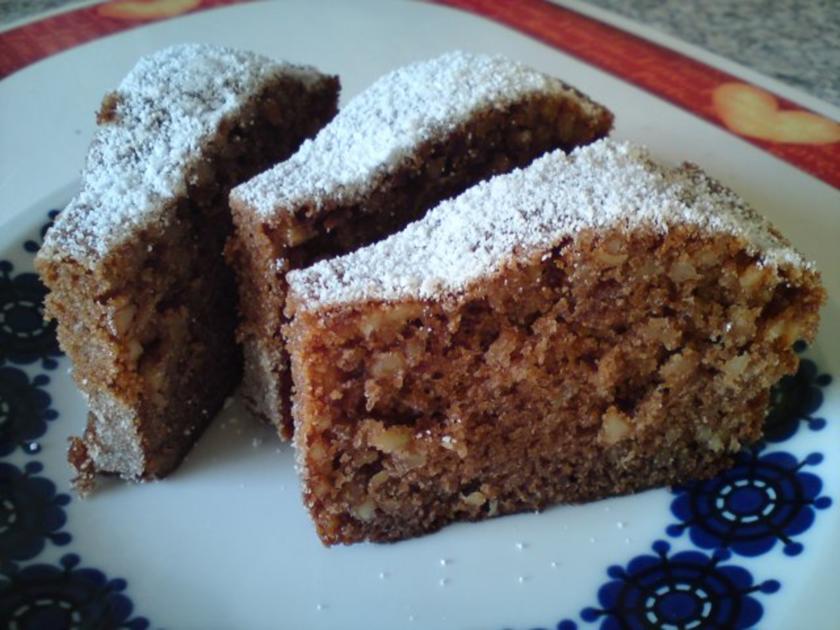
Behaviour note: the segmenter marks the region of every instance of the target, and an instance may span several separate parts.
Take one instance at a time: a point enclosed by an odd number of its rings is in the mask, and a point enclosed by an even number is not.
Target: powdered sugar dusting
[[[419,145],[456,128],[476,112],[487,107],[505,107],[531,94],[561,94],[578,103],[589,115],[602,109],[558,80],[500,56],[491,56],[455,51],[431,60],[407,66],[387,74],[349,102],[313,140],[305,142],[290,159],[234,189],[232,196],[267,217],[305,205],[317,211],[325,200],[345,204],[361,200],[378,180],[397,167]]]
[[[90,147],[82,177],[82,189],[61,214],[47,236],[41,257],[70,256],[81,261],[95,261],[136,231],[156,221],[166,221],[165,204],[186,192],[185,172],[190,161],[199,158],[202,147],[217,130],[224,119],[234,115],[245,101],[268,80],[283,75],[298,79],[305,85],[313,85],[321,76],[314,69],[279,63],[254,53],[201,44],[186,44],[171,47],[142,58],[121,83],[115,94],[114,120],[100,125]]]
[[[369,300],[432,299],[464,290],[471,283],[496,272],[513,258],[529,258],[549,250],[564,238],[586,228],[636,227],[649,226],[661,233],[673,226],[692,225],[706,233],[723,233],[742,237],[749,250],[769,265],[811,266],[766,221],[733,193],[692,166],[671,169],[654,164],[645,148],[603,139],[566,155],[560,150],[545,155],[526,168],[495,177],[440,205],[395,236],[347,255],[317,263],[308,269],[288,273],[291,295],[301,311],[339,304]]]

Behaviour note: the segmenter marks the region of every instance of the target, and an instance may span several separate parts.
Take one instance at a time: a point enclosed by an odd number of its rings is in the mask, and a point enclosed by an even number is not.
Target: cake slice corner
[[[399,233],[379,243],[289,274],[289,323],[285,330],[294,381],[295,438],[306,501],[321,540],[326,544],[397,540],[433,531],[449,523],[542,508],[559,502],[579,502],[712,476],[730,464],[733,453],[759,439],[772,385],[797,368],[794,341],[813,339],[825,295],[817,270],[741,198],[690,164],[671,169],[655,163],[644,149],[605,139],[567,154],[554,151],[523,169],[493,178],[440,205]]]

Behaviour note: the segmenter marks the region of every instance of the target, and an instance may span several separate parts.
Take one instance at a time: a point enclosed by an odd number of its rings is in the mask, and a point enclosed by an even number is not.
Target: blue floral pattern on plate
[[[44,322],[43,311],[43,300],[46,294],[46,289],[35,273],[14,273],[14,266],[9,260],[1,260],[0,265],[0,364],[9,361],[20,364],[28,364],[40,360],[44,369],[54,369],[57,365],[56,357],[62,356],[55,335],[55,322]]]
[[[123,579],[108,579],[104,573],[96,569],[79,567],[80,559],[76,554],[68,554],[62,557],[59,565],[35,564],[20,569],[15,563],[6,563],[0,576],[0,614],[10,628],[36,628],[40,629],[59,628],[96,628],[120,630],[143,630],[149,626],[148,620],[142,617],[132,617],[133,607],[131,600],[124,594],[127,584]]]
[[[828,386],[832,380],[830,375],[820,373],[815,363],[808,358],[801,358],[799,367],[796,374],[784,377],[771,391],[771,407],[764,424],[764,442],[777,443],[791,438],[803,423],[812,431],[822,430],[826,423],[825,419],[814,415],[823,403],[822,389]],[[798,352],[803,352],[806,344],[798,342],[795,347]]]
[[[21,469],[10,462],[0,461],[0,627],[21,629],[98,628],[141,630],[150,626],[144,617],[132,617],[133,603],[126,593],[127,583],[124,579],[108,579],[102,571],[94,568],[81,568],[79,556],[71,553],[63,556],[59,565],[31,563],[49,544],[67,546],[73,539],[65,529],[67,523],[65,508],[71,500],[69,495],[57,492],[55,483],[42,475],[43,464],[31,460]],[[15,265],[9,260],[0,260],[0,457],[8,457],[20,451],[30,456],[41,451],[37,439],[45,434],[50,423],[59,417],[47,388],[51,379],[43,373],[30,377],[22,367],[39,361],[42,368],[52,370],[58,366],[57,358],[62,355],[55,334],[55,324],[43,322],[43,299],[47,291],[34,272],[15,273]],[[48,222],[39,229],[38,237],[24,241],[23,251],[35,255],[58,210],[48,212]]]
[[[47,478],[35,476],[44,469],[40,463],[31,462],[26,465],[23,471],[8,463],[0,462],[0,557],[19,561],[33,558],[41,552],[47,540],[57,545],[67,545],[72,538],[68,533],[60,531],[67,521],[63,508],[71,501],[67,494],[57,494],[55,484]]]
[[[769,552],[780,540],[787,555],[798,555],[804,546],[793,538],[808,529],[814,522],[816,511],[831,506],[831,499],[820,495],[823,483],[817,475],[801,471],[804,466],[815,466],[823,460],[822,454],[813,453],[800,462],[788,452],[774,452],[762,455],[753,451],[743,451],[738,456],[735,466],[710,480],[691,484],[676,490],[678,496],[671,505],[672,513],[682,522],[666,528],[669,535],[678,536],[688,529],[692,543],[703,549],[727,548],[739,555],[755,556]]]
[[[56,419],[59,415],[51,406],[51,398],[44,387],[50,382],[47,375],[37,375],[34,379],[30,379],[25,372],[17,368],[5,366],[0,368],[0,456],[8,455],[19,447],[31,455],[41,450],[36,440],[46,433],[47,423]]]
[[[758,593],[771,594],[780,589],[780,583],[772,579],[756,584],[751,573],[742,567],[730,564],[721,564],[730,557],[726,550],[717,550],[711,556],[698,551],[684,551],[669,555],[670,545],[663,541],[656,541],[652,547],[655,554],[636,556],[625,567],[611,566],[607,572],[611,581],[602,586],[598,593],[599,608],[590,607],[583,610],[580,615],[584,620],[592,622],[602,619],[601,629],[608,630],[627,628],[672,628],[680,630],[692,630],[696,628],[749,628],[762,618],[763,608],[756,597]]]

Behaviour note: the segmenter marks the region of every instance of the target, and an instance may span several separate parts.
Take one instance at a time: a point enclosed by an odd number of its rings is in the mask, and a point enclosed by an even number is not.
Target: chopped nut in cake
[[[541,508],[559,502],[577,502],[710,476],[727,466],[734,451],[759,439],[771,385],[798,366],[793,342],[814,337],[824,293],[814,266],[736,195],[689,164],[672,169],[655,164],[643,149],[603,139],[569,154],[554,151],[524,169],[496,177],[442,203],[401,232],[375,244],[288,274],[287,340],[294,382],[295,441],[306,501],[321,539],[327,544],[395,540],[432,531],[448,523]]]
[[[526,164],[549,149],[562,148],[567,150],[605,136],[611,128],[612,114],[558,80],[501,57],[452,52],[432,60],[404,67],[383,77],[349,102],[331,123],[287,161],[235,189],[230,198],[237,230],[227,252],[238,274],[242,320],[238,335],[244,346],[245,366],[242,393],[254,413],[276,424],[286,438],[291,435],[288,359],[281,336],[286,289],[286,272],[364,246],[399,230],[441,200],[459,193],[486,177]]]
[[[47,313],[58,320],[59,341],[72,360],[75,380],[88,399],[90,412],[84,437],[73,440],[69,459],[78,472],[77,486],[89,490],[97,473],[112,473],[134,480],[161,477],[175,468],[240,379],[242,359],[234,337],[236,314],[234,277],[221,255],[232,226],[227,200],[230,188],[292,154],[304,139],[313,135],[336,113],[338,80],[309,68],[279,63],[251,53],[205,45],[179,45],[142,58],[114,92],[105,97],[97,119],[99,126],[87,157],[80,190],[51,228],[35,264],[49,290]]]

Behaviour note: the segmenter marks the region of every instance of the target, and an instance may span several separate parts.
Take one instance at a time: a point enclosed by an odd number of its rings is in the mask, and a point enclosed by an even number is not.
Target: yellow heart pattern
[[[748,84],[732,82],[723,84],[715,89],[712,96],[714,109],[729,129],[741,135],[779,143],[802,144],[828,144],[840,141],[840,124],[822,116],[802,110],[780,110],[778,101],[775,96]]]
[[[176,16],[198,7],[202,0],[121,0],[114,2],[110,2],[97,7],[97,12],[104,17],[133,20],[154,20]]]

